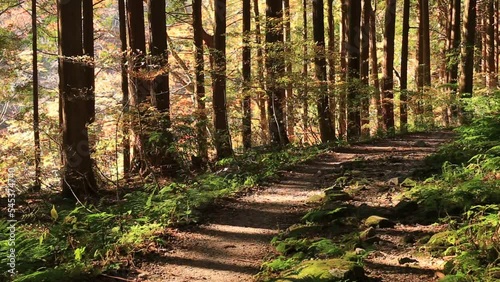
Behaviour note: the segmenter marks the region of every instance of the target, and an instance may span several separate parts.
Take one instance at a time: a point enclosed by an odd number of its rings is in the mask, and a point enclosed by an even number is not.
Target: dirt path
[[[336,172],[345,169],[345,165],[353,161],[362,161],[366,165],[355,169],[373,182],[359,191],[350,203],[357,206],[366,205],[383,209],[395,205],[395,190],[381,191],[382,184],[395,177],[404,177],[420,166],[423,158],[434,151],[438,145],[449,140],[451,133],[437,133],[415,134],[391,140],[386,140],[339,149],[323,155],[312,161],[297,166],[290,171],[284,172],[279,182],[237,199],[223,202],[222,206],[207,215],[208,223],[175,231],[175,240],[174,249],[158,253],[154,261],[147,262],[137,266],[145,273],[141,281],[208,281],[223,282],[253,281],[253,276],[258,272],[263,259],[272,252],[269,242],[280,231],[295,223],[312,206],[306,202],[312,195],[323,195],[323,189],[335,182]],[[400,248],[399,239],[416,225],[398,225],[380,236],[386,241],[368,259],[366,268],[370,276],[386,281],[432,281],[433,270],[441,262],[429,261],[423,262],[425,267],[416,269],[415,273],[400,271],[398,261],[402,255],[408,256],[409,247]]]

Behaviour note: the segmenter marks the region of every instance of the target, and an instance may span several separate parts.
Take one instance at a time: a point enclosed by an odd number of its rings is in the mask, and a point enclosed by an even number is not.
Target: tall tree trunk
[[[347,81],[348,85],[347,94],[347,109],[348,115],[347,122],[347,135],[348,139],[354,140],[359,138],[361,134],[360,102],[360,95],[357,85],[360,78],[360,31],[361,9],[361,1],[349,0],[347,2],[349,12],[348,21],[348,36],[347,40],[348,44],[347,53],[348,58],[347,61]]]
[[[207,129],[208,121],[206,110],[205,95],[205,86],[204,63],[203,29],[202,20],[202,0],[193,0],[193,31],[195,54],[195,84],[197,111],[196,117],[197,117],[196,127],[197,133],[198,159],[199,158],[202,165],[208,162],[208,145],[207,143],[208,133]]]
[[[119,14],[119,24],[120,34],[121,50],[122,54],[121,59],[121,79],[122,101],[122,110],[124,114],[122,131],[123,137],[122,141],[123,151],[123,162],[124,178],[128,178],[130,170],[130,143],[129,134],[130,126],[128,118],[129,106],[128,76],[127,67],[127,40],[126,21],[125,0],[118,0]]]
[[[88,122],[91,123],[95,120],[95,84],[94,61],[94,46],[93,5],[93,0],[82,0],[83,32],[83,51],[85,56],[87,56],[87,60],[84,68],[85,84],[84,88],[85,94],[87,100],[88,114]]]
[[[257,48],[257,68],[258,94],[257,98],[258,102],[260,118],[261,135],[263,140],[263,143],[267,143],[268,137],[269,127],[269,123],[267,119],[266,106],[265,82],[264,67],[264,59],[262,43],[261,24],[260,14],[259,9],[259,0],[254,0],[253,4],[255,20],[255,40]]]
[[[317,97],[317,106],[321,139],[323,143],[332,142],[335,140],[335,131],[331,119],[331,113],[329,107],[328,90],[326,82],[327,82],[327,76],[325,52],[324,23],[324,5],[323,0],[312,0],[313,10],[313,27],[314,39],[316,46],[315,55],[315,72],[317,81],[319,84],[319,97]]]
[[[404,0],[403,7],[402,42],[401,59],[401,63],[400,94],[400,131],[405,134],[408,130],[408,109],[407,105],[408,99],[408,93],[407,89],[408,79],[408,66],[409,32],[410,0]]]
[[[348,43],[347,41],[348,37],[347,32],[348,32],[349,10],[348,0],[341,0],[341,8],[342,14],[341,18],[340,33],[341,42],[340,47],[340,71],[341,75],[340,78],[342,81],[346,81],[347,75],[347,47]],[[338,113],[339,125],[339,138],[343,138],[347,137],[347,116],[346,101],[347,95],[346,91],[341,91],[339,95],[339,99],[338,103],[339,107]]]
[[[152,70],[157,74],[151,82],[150,92],[152,105],[156,108],[161,115],[157,121],[153,124],[153,128],[157,128],[162,135],[162,139],[158,144],[153,144],[161,149],[159,150],[148,150],[147,155],[151,164],[161,168],[162,175],[174,176],[180,167],[176,160],[172,149],[173,137],[170,131],[171,124],[170,115],[170,94],[168,64],[168,52],[166,22],[166,4],[165,0],[148,0],[148,16],[150,32],[149,46],[153,69]]]
[[[213,55],[214,59],[215,70],[213,76],[213,104],[214,116],[215,138],[215,145],[218,159],[226,158],[232,156],[233,154],[229,129],[227,110],[226,91],[226,0],[216,0],[215,5],[215,14],[214,51]]]
[[[287,119],[287,129],[289,138],[292,142],[295,138],[295,132],[294,128],[295,124],[294,109],[293,84],[293,68],[292,59],[294,56],[292,52],[291,43],[292,45],[291,36],[291,29],[290,6],[290,0],[283,0],[284,8],[284,37],[285,51],[286,57],[285,72],[287,77],[286,93]]]
[[[330,101],[330,109],[331,121],[335,134],[336,120],[336,103],[337,101],[335,91],[335,66],[336,68],[335,59],[335,29],[333,9],[333,0],[327,0],[328,5],[327,8],[328,35],[328,63],[329,67],[328,78],[328,83],[329,87],[328,90]]]
[[[32,0],[32,12],[31,16],[32,24],[32,64],[33,86],[33,120],[34,142],[34,149],[35,171],[35,179],[32,191],[39,191],[41,188],[41,170],[40,166],[41,160],[41,151],[39,129],[39,86],[38,63],[38,59],[37,40],[38,36],[37,31],[37,10],[36,1]]]
[[[72,1],[65,3],[57,2],[59,24],[58,28],[59,34],[59,76],[60,80],[59,84],[62,115],[62,144],[63,166],[62,192],[64,196],[81,198],[95,195],[97,191],[97,185],[92,167],[91,152],[91,147],[89,143],[87,124],[93,111],[89,111],[88,102],[85,89],[86,83],[83,64],[76,59],[84,55],[82,12],[82,5],[81,1]]]
[[[282,54],[284,50],[283,39],[283,16],[282,1],[270,0],[266,0],[267,9],[266,12],[266,49],[267,91],[269,99],[268,106],[269,124],[271,139],[271,143],[279,145],[285,145],[289,143],[286,130],[285,117],[285,91],[282,86],[277,83],[284,75],[285,69],[285,63]]]
[[[308,73],[309,58],[308,57],[308,21],[307,4],[308,0],[303,0],[302,4],[303,4],[302,8],[303,24],[303,32],[302,36],[303,42],[303,57],[302,74],[304,81],[304,86],[303,92],[301,97],[302,99],[302,109],[303,107],[302,121],[304,134],[303,139],[307,142],[308,138],[309,120],[308,115],[309,117],[308,89],[309,91],[308,78],[309,74]]]
[[[381,131],[383,123],[382,118],[382,108],[380,99],[381,97],[380,93],[379,70],[378,63],[377,44],[376,31],[375,14],[375,10],[370,6],[370,53],[371,78],[374,88],[374,93],[371,100],[371,105],[375,107],[376,111],[376,117],[377,131]],[[373,135],[377,132],[372,132]]]
[[[486,32],[487,40],[487,48],[486,46],[487,54],[487,85],[490,90],[495,89],[497,85],[497,74],[495,66],[496,57],[495,40],[495,9],[494,0],[489,0],[486,2],[487,20],[486,18],[487,24],[487,28]]]
[[[243,125],[242,136],[244,148],[247,149],[251,148],[252,143],[251,116],[252,118],[251,109],[250,85],[251,83],[251,58],[250,37],[251,19],[250,21],[251,13],[251,5],[250,0],[243,0],[242,10],[243,12],[243,32],[242,36],[243,40],[242,61],[243,90],[244,95],[243,102],[243,122],[242,120]]]
[[[451,46],[452,58],[451,62],[449,66],[450,69],[449,74],[449,83],[453,84],[452,95],[451,100],[456,101],[457,92],[458,86],[458,74],[460,55],[461,33],[461,0],[453,0],[453,15],[451,25]],[[455,120],[458,116],[456,104],[451,106],[451,115]]]
[[[393,89],[394,82],[393,81],[393,72],[394,50],[395,24],[396,14],[396,0],[386,0],[385,21],[384,46],[384,65],[383,72],[382,95],[383,116],[384,124],[384,130],[390,134],[394,132],[394,107],[393,100],[394,96]]]
[[[142,119],[145,111],[143,103],[146,102],[146,98],[149,93],[149,84],[145,78],[141,74],[146,64],[146,41],[145,34],[144,11],[143,2],[140,0],[127,0],[126,8],[128,24],[128,46],[130,51],[129,56],[129,104],[133,109],[135,113],[131,117],[131,124],[132,128],[131,137],[131,157],[134,171],[141,171],[146,168],[146,159],[144,155],[144,146],[146,137],[143,131],[143,123]]]
[[[462,60],[461,68],[460,73],[461,73],[460,80],[459,92],[462,97],[471,97],[473,92],[474,54],[475,41],[476,21],[476,12],[477,0],[467,0],[465,3],[465,11],[463,19],[463,37],[461,54]]]
[[[370,32],[370,22],[371,0],[363,0],[362,14],[361,29],[361,58],[360,73],[361,81],[364,87],[363,88],[361,99],[361,120],[362,136],[368,137],[370,133],[369,124],[370,120],[369,109],[369,95],[368,91],[369,81],[369,51],[370,38],[369,40]]]

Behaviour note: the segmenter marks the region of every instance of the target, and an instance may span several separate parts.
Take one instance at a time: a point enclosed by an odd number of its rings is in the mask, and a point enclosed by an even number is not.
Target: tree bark
[[[336,119],[336,103],[337,101],[335,91],[335,66],[336,68],[335,59],[335,29],[333,9],[333,0],[327,0],[328,6],[327,6],[328,38],[328,63],[329,67],[328,78],[328,90],[330,102],[330,110],[331,122],[335,135]]]
[[[263,143],[267,143],[268,137],[269,127],[269,123],[267,118],[266,105],[265,81],[264,68],[264,59],[262,43],[261,22],[259,8],[259,0],[254,0],[253,5],[255,20],[255,40],[257,48],[257,70],[258,92],[257,99],[259,110],[260,117],[259,118],[261,130],[261,136]]]
[[[405,134],[408,130],[408,106],[407,108],[408,98],[407,84],[408,78],[408,65],[409,33],[410,25],[409,27],[410,7],[410,0],[404,0],[403,7],[403,13],[402,36],[401,65],[400,91],[400,131]]]
[[[95,120],[95,82],[94,59],[94,46],[93,5],[93,0],[82,0],[82,12],[83,20],[82,18],[83,32],[83,51],[86,58],[84,66],[85,85],[84,87],[85,95],[87,100],[88,114],[88,122],[91,123]]]
[[[394,82],[393,81],[393,72],[394,50],[395,24],[396,12],[396,0],[386,0],[385,21],[384,46],[384,65],[383,72],[382,95],[382,99],[384,127],[383,130],[390,134],[394,133],[394,107],[393,100],[394,96],[393,89]]]
[[[141,72],[145,71],[146,61],[146,43],[145,32],[144,11],[143,2],[140,0],[128,0],[126,5],[128,34],[129,62],[129,104],[135,113],[131,117],[131,155],[132,171],[141,171],[146,168],[146,158],[144,154],[144,148],[146,137],[143,128],[142,119],[145,113],[144,104],[150,92],[149,87],[149,83]]]
[[[38,59],[37,40],[38,36],[37,31],[37,10],[36,1],[32,1],[32,12],[31,16],[32,24],[32,71],[33,79],[32,77],[33,85],[33,120],[34,142],[34,149],[35,171],[35,179],[32,191],[39,191],[41,188],[41,170],[40,166],[41,160],[41,151],[39,129],[39,84],[38,63]]]
[[[346,46],[348,45],[347,39],[348,39],[347,31],[348,33],[349,9],[348,0],[341,0],[341,7],[342,13],[340,29],[340,36],[341,40],[340,49],[340,71],[341,75],[340,77],[341,81],[346,81],[347,77],[347,50]],[[341,91],[339,94],[338,108],[339,107],[338,113],[339,125],[339,138],[347,138],[347,114],[346,103],[347,95],[346,91]]]
[[[351,140],[355,140],[359,138],[361,134],[360,100],[360,96],[358,84],[360,77],[360,31],[361,9],[361,1],[349,0],[347,2],[349,14],[348,19],[348,33],[347,40],[348,44],[346,48],[348,58],[347,61],[347,81],[348,85],[347,94],[347,137]]]
[[[383,123],[382,118],[382,108],[380,99],[381,97],[380,93],[379,70],[378,62],[377,45],[376,33],[375,14],[375,10],[370,6],[370,53],[371,78],[374,88],[374,93],[371,99],[371,103],[376,109],[376,115],[377,131],[381,131]],[[372,134],[376,134],[376,132],[372,132]]]
[[[170,90],[169,83],[167,34],[166,23],[166,4],[165,0],[148,0],[148,16],[150,32],[149,48],[151,57],[150,70],[154,72],[155,76],[151,83],[150,92],[152,104],[160,114],[159,119],[154,121],[153,128],[162,134],[162,139],[158,142],[154,142],[153,148],[147,150],[147,156],[151,164],[161,169],[162,175],[167,176],[174,176],[180,167],[175,158],[175,148],[172,149],[173,137],[170,131],[171,124],[170,115]],[[150,147],[152,142],[148,142]]]
[[[207,143],[208,133],[207,129],[208,121],[206,110],[205,95],[205,86],[204,63],[203,29],[202,20],[202,0],[193,0],[193,31],[195,54],[195,84],[197,111],[196,115],[197,119],[196,125],[197,137],[198,157],[202,165],[208,162],[208,145]]]
[[[62,114],[62,156],[63,161],[62,186],[62,192],[65,197],[75,197],[79,199],[96,195],[97,191],[97,185],[92,167],[91,150],[89,143],[87,123],[92,113],[89,109],[86,94],[86,81],[83,64],[76,59],[84,55],[82,12],[82,0],[57,4],[59,22],[58,26],[59,36],[59,85]]]
[[[226,90],[226,5],[226,0],[215,0],[215,14],[214,51],[213,53],[215,69],[213,75],[213,104],[214,116],[215,138],[215,145],[217,153],[217,158],[221,159],[229,157],[233,155],[230,136],[227,111]]]
[[[270,0],[266,0],[267,9],[266,12],[266,47],[267,91],[269,99],[268,105],[269,123],[271,143],[282,146],[289,143],[286,130],[285,118],[285,91],[281,85],[277,82],[284,76],[285,70],[285,63],[282,55],[284,50],[283,37],[283,25],[282,16],[283,14],[282,1]]]
[[[487,10],[487,31],[486,29],[487,45],[486,49],[487,51],[487,84],[489,89],[492,90],[496,89],[497,83],[497,74],[495,66],[496,57],[495,40],[495,13],[494,0],[489,0],[486,2]]]
[[[287,120],[286,120],[289,139],[292,141],[295,139],[295,128],[294,130],[295,122],[294,111],[293,82],[293,69],[292,58],[294,57],[293,52],[291,48],[292,41],[291,40],[291,31],[290,4],[290,0],[283,0],[284,8],[284,39],[285,49],[284,53],[286,54],[285,62],[286,60],[285,68],[285,72],[287,77],[286,94],[285,92],[286,102]]]
[[[314,40],[316,45],[315,56],[315,71],[316,79],[319,85],[319,96],[317,102],[317,106],[321,139],[323,143],[332,142],[335,140],[335,131],[333,127],[329,105],[327,82],[326,58],[325,55],[325,40],[324,35],[325,31],[324,26],[324,5],[323,0],[312,0],[313,10],[313,26]]]
[[[303,112],[302,117],[302,121],[304,132],[303,140],[307,142],[308,138],[309,122],[309,112],[308,93],[309,89],[308,80],[308,75],[309,77],[308,70],[309,61],[308,54],[308,44],[307,46],[308,38],[308,21],[307,4],[308,0],[303,0],[302,4],[303,28],[303,32],[302,36],[303,42],[303,56],[302,75],[304,80],[303,91],[302,96],[301,94]]]
[[[463,20],[463,37],[461,55],[462,58],[460,82],[459,91],[462,97],[471,97],[473,93],[473,84],[474,62],[475,33],[476,29],[476,8],[477,4],[476,0],[467,0],[465,3],[465,12]]]
[[[242,36],[243,40],[242,61],[243,90],[244,96],[242,105],[243,111],[243,118],[242,125],[243,123],[242,134],[243,144],[245,149],[251,148],[252,144],[252,140],[251,117],[252,117],[251,110],[251,99],[250,95],[251,77],[251,59],[250,36],[251,21],[250,20],[251,5],[250,0],[243,0],[243,5],[242,9],[243,13],[243,31]]]
[[[122,130],[123,137],[122,141],[123,151],[123,162],[124,178],[128,178],[130,170],[130,143],[129,132],[130,126],[128,118],[129,106],[128,76],[127,67],[127,33],[125,4],[125,0],[118,0],[119,14],[119,26],[120,34],[121,50],[122,54],[121,59],[121,80],[122,102],[122,110],[124,114]]]
[[[369,108],[369,95],[368,91],[369,81],[369,63],[370,27],[370,23],[371,0],[363,0],[362,14],[361,25],[361,56],[360,75],[362,84],[361,107],[361,132],[363,137],[369,137],[370,133],[369,125],[370,121]]]

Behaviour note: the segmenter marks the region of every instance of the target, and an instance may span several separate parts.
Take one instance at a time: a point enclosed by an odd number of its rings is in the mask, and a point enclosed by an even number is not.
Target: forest
[[[0,150],[2,157],[0,168],[0,281],[282,281],[500,281],[500,0],[169,0],[1,0],[0,7]]]

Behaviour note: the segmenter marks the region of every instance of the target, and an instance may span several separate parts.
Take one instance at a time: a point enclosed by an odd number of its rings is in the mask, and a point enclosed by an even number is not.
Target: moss
[[[324,195],[313,195],[309,197],[306,202],[309,203],[321,203],[324,199]]]
[[[456,242],[457,238],[457,233],[453,231],[444,231],[446,232],[442,232],[434,234],[429,240],[427,244],[432,249],[434,249],[442,247],[447,247],[451,246]]]
[[[376,235],[376,232],[374,228],[373,227],[369,227],[369,228],[361,232],[359,236],[362,241],[365,241],[370,238]]]
[[[326,194],[327,200],[330,201],[347,201],[352,200],[352,196],[349,194],[345,192],[341,191],[337,191],[335,192],[334,192]]]
[[[326,260],[317,260],[305,261],[285,273],[283,277],[276,280],[281,282],[290,281],[314,281],[330,281],[343,281],[347,280],[352,281],[366,281],[366,279],[363,268],[356,263],[340,259],[330,259]]]
[[[386,218],[374,215],[369,217],[365,220],[365,225],[369,227],[373,227],[388,228],[394,227],[395,223]]]
[[[322,231],[324,227],[321,225],[307,225],[297,224],[289,227],[286,233],[286,237],[292,237],[299,238],[310,237],[310,236],[314,237],[314,236]]]
[[[336,219],[342,218],[348,216],[351,212],[351,210],[346,207],[339,207],[332,210],[312,210],[302,217],[302,221],[307,222],[321,223],[325,223],[330,222]]]

